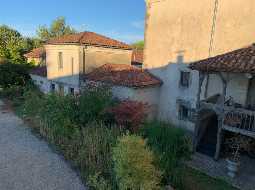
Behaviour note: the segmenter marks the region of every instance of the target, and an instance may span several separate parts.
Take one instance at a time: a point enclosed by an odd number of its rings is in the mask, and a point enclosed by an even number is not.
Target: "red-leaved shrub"
[[[125,101],[120,102],[120,103],[107,111],[112,114],[113,114],[115,120],[120,127],[130,130],[132,132],[138,132],[136,131],[140,128],[139,127],[145,119],[147,115],[146,113],[148,109],[148,104],[136,101],[125,100]]]

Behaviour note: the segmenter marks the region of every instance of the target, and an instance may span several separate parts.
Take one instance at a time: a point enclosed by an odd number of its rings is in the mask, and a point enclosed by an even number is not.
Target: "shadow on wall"
[[[173,123],[174,125],[182,127],[191,131],[195,130],[194,129],[194,122],[193,113],[196,107],[197,94],[199,83],[199,72],[192,70],[188,67],[189,63],[185,61],[184,57],[185,51],[182,50],[177,52],[176,61],[174,62],[170,62],[165,66],[154,68],[148,69],[149,73],[150,72],[163,81],[163,84],[160,89],[160,94],[158,99],[159,103],[158,115],[158,119],[168,122]]]

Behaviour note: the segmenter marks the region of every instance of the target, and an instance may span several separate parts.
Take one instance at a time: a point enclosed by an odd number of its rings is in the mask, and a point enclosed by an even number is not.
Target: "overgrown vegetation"
[[[146,146],[145,140],[138,136],[134,135],[127,135],[120,138],[116,146],[113,151],[114,169],[117,178],[118,186],[120,190],[128,190],[126,189],[139,190],[143,189],[146,190],[153,190],[160,189],[160,173],[153,164],[154,160],[154,156],[152,152]]]
[[[80,172],[82,178],[92,190],[123,190],[159,189],[170,183],[177,189],[190,189],[187,183],[191,183],[190,179],[199,181],[197,174],[184,167],[184,162],[189,159],[191,153],[189,140],[183,131],[168,124],[157,122],[148,122],[144,123],[146,114],[144,114],[146,105],[135,102],[126,101],[122,102],[114,100],[109,89],[104,87],[92,88],[88,88],[80,96],[60,96],[57,94],[43,94],[32,84],[30,79],[27,75],[27,71],[20,70],[16,68],[1,69],[0,65],[0,77],[4,76],[9,79],[3,79],[1,96],[9,99],[18,111],[19,115],[29,122],[30,126],[50,143],[56,147]],[[211,189],[206,187],[205,182],[197,189]],[[229,187],[222,182],[219,182],[219,187]],[[14,74],[3,74],[3,72],[14,72]]]
[[[143,137],[147,139],[148,144],[157,156],[157,164],[159,168],[163,171],[163,177],[164,183],[169,183],[174,186],[178,188],[182,188],[183,184],[184,167],[184,162],[190,158],[191,154],[191,149],[189,139],[185,134],[183,130],[179,128],[176,128],[168,124],[154,121],[156,122],[146,123],[144,127],[141,132]]]

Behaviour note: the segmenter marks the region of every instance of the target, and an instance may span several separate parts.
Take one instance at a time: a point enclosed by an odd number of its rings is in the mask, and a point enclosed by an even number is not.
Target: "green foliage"
[[[81,167],[82,171],[85,171],[84,175],[89,177],[89,174],[94,174],[99,173],[104,176],[108,177],[112,176],[112,161],[111,157],[112,151],[112,147],[115,145],[117,137],[120,133],[116,128],[108,128],[102,125],[103,124],[93,123],[89,123],[88,126],[82,129],[83,136],[81,150],[79,153],[77,162],[78,162]]]
[[[82,94],[79,99],[79,109],[78,107],[79,123],[83,126],[84,126],[88,123],[94,121],[102,121],[107,120],[107,115],[105,112],[106,109],[114,103],[113,100],[111,90],[106,87],[99,87],[95,88],[87,88]]]
[[[134,48],[139,50],[143,50],[144,48],[144,41],[139,41],[132,44],[133,49]]]
[[[144,128],[142,130],[142,134],[147,140],[149,145],[157,156],[157,164],[163,172],[163,176],[165,181],[170,183],[175,186],[178,187],[182,186],[182,182],[184,161],[190,159],[191,153],[191,149],[190,140],[185,134],[183,130],[179,128],[176,128],[170,125],[165,123],[155,122],[144,124]]]
[[[44,96],[43,95],[36,87],[32,86],[26,88],[28,89],[24,92],[23,97],[24,101],[23,99],[22,113],[23,117],[38,117],[39,114],[41,109],[44,105],[43,104],[43,100]]]
[[[30,79],[31,79],[28,72],[30,68],[30,66],[26,64],[18,64],[6,63],[0,65],[0,87],[5,88],[10,88],[14,86],[24,86],[29,83]]]
[[[120,138],[116,146],[113,151],[114,169],[116,176],[118,184],[120,190],[149,190],[160,189],[159,182],[160,184],[160,172],[153,166],[154,158],[153,153],[146,147],[146,143],[141,137],[134,135],[127,135]]]
[[[59,17],[55,20],[54,20],[49,28],[46,27],[48,26],[40,26],[37,30],[37,34],[39,38],[43,41],[49,40],[51,38],[58,37],[69,34],[73,34],[76,33],[75,28],[74,30],[71,26],[67,25],[64,17]]]
[[[24,54],[25,46],[25,42],[23,38],[19,32],[13,29],[12,29],[5,25],[1,25],[3,26],[0,26],[0,57],[10,60],[15,63],[23,63],[24,61],[23,52]]]
[[[102,177],[101,178],[100,173],[96,173],[96,174],[89,177],[88,184],[90,188],[90,189],[97,190],[112,190],[112,187],[110,183]]]

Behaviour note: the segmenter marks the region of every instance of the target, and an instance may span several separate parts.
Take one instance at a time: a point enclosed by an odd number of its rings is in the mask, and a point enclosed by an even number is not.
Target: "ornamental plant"
[[[125,100],[125,101],[120,102],[119,104],[109,109],[108,112],[112,114],[118,126],[122,127],[129,130],[134,133],[135,132],[137,132],[142,123],[146,118],[147,115],[146,114],[148,107],[148,105],[144,103],[136,101]]]
[[[154,156],[152,152],[146,146],[146,141],[139,136],[135,135],[125,135],[119,139],[117,144],[113,151],[114,170],[116,175],[116,179],[120,190],[153,190],[160,189],[161,174],[159,170],[157,170],[153,164],[154,160]]]

